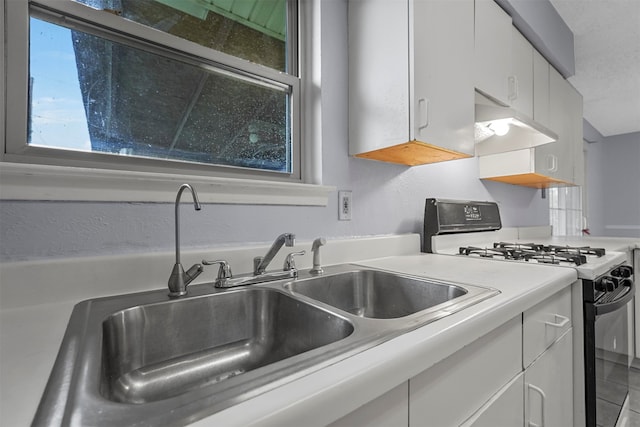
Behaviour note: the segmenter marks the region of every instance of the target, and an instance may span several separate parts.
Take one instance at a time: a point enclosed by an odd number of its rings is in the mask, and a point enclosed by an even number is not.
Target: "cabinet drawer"
[[[518,316],[415,377],[409,380],[409,423],[410,427],[425,426],[455,426],[465,421],[506,384],[521,372],[522,331],[521,316]]]
[[[572,325],[571,312],[571,287],[568,287],[558,292],[525,312],[523,316],[523,367],[527,367],[548,348],[564,334]]]

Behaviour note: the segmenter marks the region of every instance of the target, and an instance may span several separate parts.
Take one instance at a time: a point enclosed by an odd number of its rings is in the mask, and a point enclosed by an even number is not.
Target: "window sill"
[[[173,202],[179,186],[183,183],[190,183],[196,188],[200,201],[206,203],[319,206],[327,206],[329,192],[335,191],[334,187],[328,186],[243,179],[164,174],[160,173],[133,172],[0,162],[0,200],[45,200],[68,201],[148,202]]]

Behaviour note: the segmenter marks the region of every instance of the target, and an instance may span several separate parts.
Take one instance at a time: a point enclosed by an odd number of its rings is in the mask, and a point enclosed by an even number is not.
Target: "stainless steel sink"
[[[248,289],[203,297],[139,306],[117,312],[103,322],[103,370],[101,378],[102,394],[109,399],[125,403],[146,403],[179,395],[191,390],[208,386],[340,340],[350,335],[355,327],[345,319],[308,304],[304,304],[274,289]]]
[[[213,288],[213,284],[190,285],[188,297],[169,300],[166,289],[84,301],[74,307],[59,353],[34,420],[34,425],[174,425],[187,424],[311,373],[414,329],[477,303],[498,293],[490,288],[451,284],[346,264],[325,268],[325,275],[315,277],[300,271],[300,278],[230,289]]]
[[[377,270],[365,269],[295,281],[286,285],[291,291],[322,302],[355,315],[370,318],[387,319],[404,317],[453,300],[469,293],[464,288],[455,285],[435,282]]]

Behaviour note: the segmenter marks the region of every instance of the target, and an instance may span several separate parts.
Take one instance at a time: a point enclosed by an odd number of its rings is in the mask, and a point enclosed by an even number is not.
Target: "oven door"
[[[634,285],[632,279],[624,280],[624,286],[612,296],[611,301],[605,302],[585,303],[585,336],[586,402],[587,426],[615,427],[621,418],[622,410],[629,393],[629,371],[633,355],[632,342],[632,331],[630,327],[631,314],[633,310],[632,301],[634,294]]]

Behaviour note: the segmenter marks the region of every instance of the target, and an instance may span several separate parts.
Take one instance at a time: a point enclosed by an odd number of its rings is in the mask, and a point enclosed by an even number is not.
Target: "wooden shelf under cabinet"
[[[471,155],[454,151],[441,147],[414,140],[408,142],[363,153],[359,153],[355,155],[357,157],[411,166],[426,164],[471,157]]]

